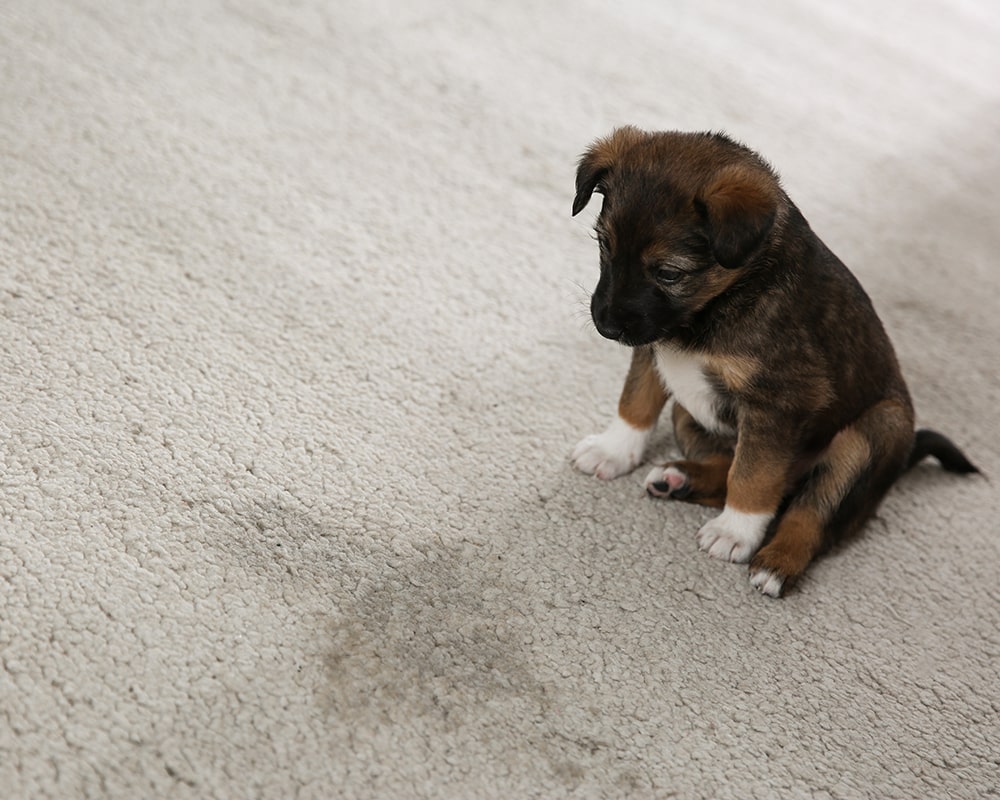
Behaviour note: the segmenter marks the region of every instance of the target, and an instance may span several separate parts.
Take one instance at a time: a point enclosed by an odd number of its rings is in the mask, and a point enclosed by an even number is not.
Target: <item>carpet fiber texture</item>
[[[580,437],[601,430],[614,412],[629,353],[595,334],[586,307],[598,270],[592,213],[570,218],[576,158],[592,139],[625,122],[652,129],[725,130],[769,157],[813,227],[863,281],[896,345],[922,423],[947,433],[991,476],[1000,476],[1000,216],[1000,9],[992,2],[654,2],[210,0],[6,0],[0,7],[0,788],[3,798],[660,798],[981,798],[996,794],[1000,755],[1000,501],[994,480],[956,477],[926,463],[900,481],[861,537],[825,556],[784,600],[764,599],[748,585],[746,570],[699,553],[693,535],[714,511],[645,498],[642,469],[608,484],[574,471],[567,457]],[[666,459],[675,446],[664,424],[649,459]]]

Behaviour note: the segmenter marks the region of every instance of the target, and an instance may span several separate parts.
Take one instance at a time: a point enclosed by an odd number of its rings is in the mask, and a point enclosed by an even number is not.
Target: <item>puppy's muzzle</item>
[[[600,321],[594,319],[595,325],[597,330],[602,336],[611,340],[618,341],[622,340],[625,336],[625,329],[619,324],[608,320]]]
[[[614,304],[605,299],[599,291],[590,299],[590,314],[598,333],[606,339],[630,345],[637,344],[633,339],[647,337],[637,336],[642,326],[637,324],[638,318],[634,315],[630,315]]]

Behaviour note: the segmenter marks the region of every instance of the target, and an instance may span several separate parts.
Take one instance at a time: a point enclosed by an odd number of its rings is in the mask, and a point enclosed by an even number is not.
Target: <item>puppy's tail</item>
[[[914,444],[907,465],[908,470],[926,457],[931,456],[938,460],[943,468],[948,471],[961,474],[980,473],[979,469],[968,460],[955,444],[942,434],[928,429],[922,429],[915,432]]]

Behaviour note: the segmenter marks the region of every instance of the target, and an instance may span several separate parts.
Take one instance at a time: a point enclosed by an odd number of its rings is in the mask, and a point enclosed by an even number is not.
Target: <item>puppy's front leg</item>
[[[581,471],[609,480],[633,470],[641,461],[647,444],[668,396],[655,367],[653,351],[651,345],[633,348],[631,365],[620,398],[617,417],[603,433],[586,437],[575,448],[572,455],[573,464]]]
[[[699,547],[713,557],[739,563],[748,562],[763,542],[769,525],[777,512],[786,491],[793,460],[790,455],[795,450],[790,446],[783,446],[774,429],[764,424],[756,425],[741,423],[734,458],[727,479],[726,503],[722,513],[702,527],[697,536]]]

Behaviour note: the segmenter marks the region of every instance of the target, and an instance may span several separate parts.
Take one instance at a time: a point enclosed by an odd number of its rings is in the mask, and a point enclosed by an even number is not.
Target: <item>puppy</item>
[[[673,395],[672,425],[683,459],[653,469],[645,480],[648,494],[722,508],[722,513],[702,527],[697,536],[699,547],[718,559],[749,564],[750,583],[765,595],[779,597],[830,540],[857,530],[874,511],[889,487],[907,468],[928,455],[937,458],[945,469],[963,474],[978,471],[950,440],[931,430],[914,431],[914,411],[895,353],[866,293],[841,261],[824,245],[783,190],[775,173],[759,155],[721,134],[641,131],[627,126],[594,143],[579,161],[573,215],[580,213],[596,191],[604,196],[595,228],[600,250],[600,277],[591,300],[591,316],[600,335],[633,348],[616,419],[605,432],[581,440],[572,457],[576,468],[609,480],[637,467],[667,399]]]

